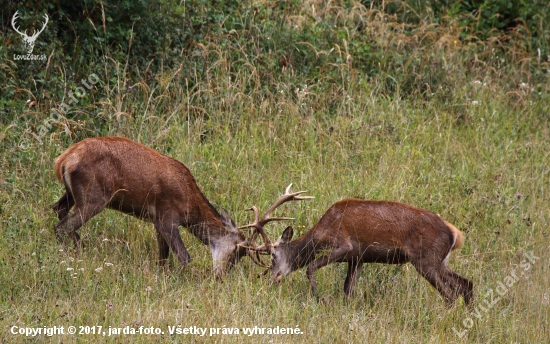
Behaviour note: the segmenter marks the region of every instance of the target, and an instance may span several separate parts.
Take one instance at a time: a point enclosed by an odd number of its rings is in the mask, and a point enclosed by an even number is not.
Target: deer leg
[[[103,205],[98,205],[94,206],[89,204],[84,207],[80,207],[78,204],[64,217],[55,225],[54,229],[58,242],[66,245],[66,238],[68,237],[72,238],[76,248],[80,248],[80,237],[77,231],[79,228],[91,218],[103,210],[106,205],[106,201]]]
[[[75,203],[74,199],[71,194],[67,191],[64,194],[52,207],[54,211],[57,215],[59,220],[61,220],[67,216],[70,210],[74,205]]]
[[[169,247],[168,243],[164,238],[162,234],[157,230],[157,238],[159,249],[159,262],[158,262],[160,266],[165,266],[166,263],[168,259],[169,253]]]
[[[317,294],[317,283],[314,275],[316,270],[333,262],[340,261],[353,249],[351,243],[347,243],[340,246],[331,252],[330,255],[325,255],[320,257],[316,259],[308,266],[306,274],[310,282],[311,289],[313,294]]]
[[[348,263],[348,270],[346,279],[344,285],[344,291],[346,295],[349,299],[352,293],[358,276],[361,270],[363,263],[356,260],[353,260]]]
[[[323,256],[318,258],[309,265],[307,269],[306,274],[310,283],[310,287],[313,294],[317,294],[317,283],[314,275],[316,270],[328,264],[329,262],[329,256]]]
[[[458,297],[457,293],[453,291],[448,279],[444,276],[443,267],[443,262],[439,262],[435,267],[428,259],[422,262],[415,260],[411,262],[415,267],[420,274],[443,296],[447,304],[452,304]]]
[[[162,236],[164,240],[168,246],[174,253],[183,266],[184,268],[191,260],[190,255],[186,249],[182,240],[178,229],[179,225],[168,221],[164,221],[163,223],[157,222],[155,226],[157,230]],[[165,247],[161,245],[159,240],[159,255],[162,259]]]
[[[463,297],[464,301],[467,306],[471,306],[473,298],[473,282],[463,277],[451,270],[448,266],[444,265],[443,268],[445,278],[448,280],[450,285],[457,298],[460,294]]]
[[[111,193],[108,188],[98,188],[94,178],[86,178],[85,174],[72,172],[70,176],[70,180],[77,181],[69,186],[67,181],[65,184],[65,193],[53,207],[54,211],[56,211],[60,220],[54,227],[54,229],[58,242],[65,244],[67,236],[72,238],[77,249],[80,248],[80,237],[76,231],[91,218],[103,210],[109,202],[109,196]],[[87,183],[77,182],[80,180],[91,180]]]

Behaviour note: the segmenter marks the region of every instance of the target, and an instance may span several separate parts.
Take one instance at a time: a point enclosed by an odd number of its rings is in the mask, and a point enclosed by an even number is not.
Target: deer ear
[[[291,226],[288,226],[284,231],[281,237],[281,242],[287,242],[291,240],[293,235],[293,230]]]
[[[227,211],[224,209],[222,209],[221,214],[221,219],[223,227],[228,231],[233,232],[239,232],[235,223],[231,218]]]

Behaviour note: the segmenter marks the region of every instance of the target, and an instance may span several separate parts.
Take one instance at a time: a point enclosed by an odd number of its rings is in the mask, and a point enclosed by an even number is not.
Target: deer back
[[[352,199],[346,199],[332,205],[319,221],[311,230],[315,242],[322,247],[328,248],[336,246],[348,241],[352,244],[364,249],[369,248],[384,252],[398,248],[407,255],[414,256],[420,254],[423,249],[439,247],[447,251],[451,248],[455,249],[461,247],[463,240],[462,233],[435,213],[399,202]]]
[[[169,212],[184,217],[187,223],[197,222],[199,218],[204,222],[216,222],[221,227],[219,215],[201,192],[187,167],[178,161],[133,141],[118,137],[103,137],[84,140],[72,145],[54,161],[56,178],[66,186],[73,194],[85,192],[91,188],[100,188],[110,199],[108,207],[153,221],[156,216],[164,216]]]

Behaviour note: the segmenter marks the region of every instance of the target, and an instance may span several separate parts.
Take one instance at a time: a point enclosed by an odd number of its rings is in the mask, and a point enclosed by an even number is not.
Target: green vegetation
[[[293,336],[214,335],[211,342],[322,342],[430,343],[453,342],[546,342],[550,334],[549,230],[550,172],[550,65],[548,4],[540,4],[535,14],[521,0],[502,27],[482,18],[508,1],[482,2],[490,9],[481,16],[469,16],[473,1],[463,1],[460,8],[444,1],[430,1],[432,8],[420,1],[359,2],[293,1],[221,2],[213,1],[155,2],[79,2],[80,9],[62,1],[28,2],[26,8],[10,7],[21,12],[21,29],[30,28],[24,21],[39,22],[45,10],[51,15],[48,27],[38,38],[33,54],[48,56],[44,61],[13,60],[13,54],[23,54],[22,38],[11,30],[11,16],[5,17],[0,45],[0,232],[0,342],[25,342],[31,339],[10,334],[10,326],[31,327],[55,326],[160,327],[166,335],[123,335],[101,338],[108,342],[173,342],[199,340],[197,336],[168,334],[167,326],[225,327],[299,327],[305,334]],[[439,295],[411,266],[368,265],[364,268],[352,299],[346,300],[342,292],[346,266],[334,264],[317,272],[320,299],[309,294],[304,270],[291,274],[279,287],[258,276],[263,271],[246,258],[220,283],[211,276],[211,252],[182,228],[182,236],[194,261],[183,271],[171,255],[169,272],[156,267],[157,247],[153,225],[108,210],[91,219],[80,231],[85,248],[78,254],[57,244],[52,228],[57,221],[50,206],[63,194],[53,175],[52,161],[73,142],[100,135],[127,136],[187,164],[207,198],[218,208],[225,207],[239,225],[249,222],[251,214],[243,210],[254,204],[264,210],[290,183],[316,197],[312,201],[282,206],[278,213],[297,218],[290,222],[298,232],[306,232],[332,203],[347,197],[398,200],[436,212],[467,234],[464,247],[451,255],[450,264],[458,274],[473,280],[479,315],[471,315],[461,302],[448,309]],[[35,342],[82,342],[96,340],[94,335],[38,337]],[[496,288],[514,273],[521,277],[499,297]],[[276,223],[266,229],[273,240],[281,234],[286,224]],[[538,258],[524,271],[524,254],[531,251]],[[94,73],[98,81],[88,88],[81,83]],[[488,307],[490,291],[500,299]],[[473,325],[461,339],[457,334],[467,327]]]

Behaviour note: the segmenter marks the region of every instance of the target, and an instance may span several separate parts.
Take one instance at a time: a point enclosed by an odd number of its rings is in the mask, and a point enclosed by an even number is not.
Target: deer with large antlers
[[[307,274],[313,293],[317,292],[317,285],[314,274],[316,270],[331,263],[344,262],[348,263],[348,271],[343,290],[347,296],[351,295],[363,263],[376,263],[399,264],[410,262],[416,269],[443,297],[450,305],[461,295],[466,304],[470,304],[473,296],[472,282],[451,270],[447,264],[451,251],[462,246],[464,239],[463,233],[435,213],[397,202],[345,199],[330,207],[315,226],[303,236],[290,242],[294,232],[291,227],[286,228],[282,235],[270,248],[272,260],[272,280],[279,282],[289,273],[308,265]],[[263,246],[256,249],[267,251],[267,247]]]
[[[16,32],[23,36],[23,39],[25,43],[25,47],[28,54],[32,54],[34,47],[35,42],[39,34],[43,32],[49,20],[49,18],[47,14],[44,15],[45,22],[44,23],[41,29],[37,31],[35,30],[31,36],[27,36],[26,29],[24,33],[18,30],[20,29],[16,26],[16,22],[19,17],[18,11],[16,11],[12,19],[12,26]]]
[[[285,191],[284,195],[279,198],[276,202],[272,204],[260,219],[260,214],[259,210],[256,206],[252,206],[249,210],[254,211],[255,219],[253,223],[239,227],[239,229],[250,228],[256,228],[249,242],[250,246],[244,246],[251,252],[256,252],[256,258],[251,254],[251,258],[259,265],[267,268],[268,266],[262,263],[259,257],[259,254],[267,251],[270,255],[272,244],[265,232],[264,227],[268,222],[276,221],[293,220],[293,218],[283,217],[270,217],[274,210],[286,202],[306,200],[315,198],[311,196],[298,196],[308,191],[300,191],[292,193],[290,191],[292,184],[290,184]],[[264,241],[264,245],[260,247],[256,246],[256,240],[258,235],[261,235]]]
[[[119,137],[88,138],[72,145],[54,161],[56,178],[65,186],[65,194],[52,206],[60,221],[54,227],[57,240],[65,244],[68,237],[72,238],[76,247],[79,247],[80,237],[77,231],[82,225],[105,208],[117,210],[154,224],[156,231],[159,248],[159,263],[164,265],[171,250],[185,268],[191,259],[181,238],[178,227],[185,227],[204,244],[208,246],[212,253],[214,272],[219,278],[245,255],[249,254],[257,262],[249,247],[254,247],[257,236],[257,230],[252,234],[253,239],[245,237],[224,209],[219,214],[201,192],[187,167],[180,162],[133,141]],[[270,213],[279,205],[289,200],[287,195],[270,209]],[[283,218],[274,218],[267,221],[279,220]]]

